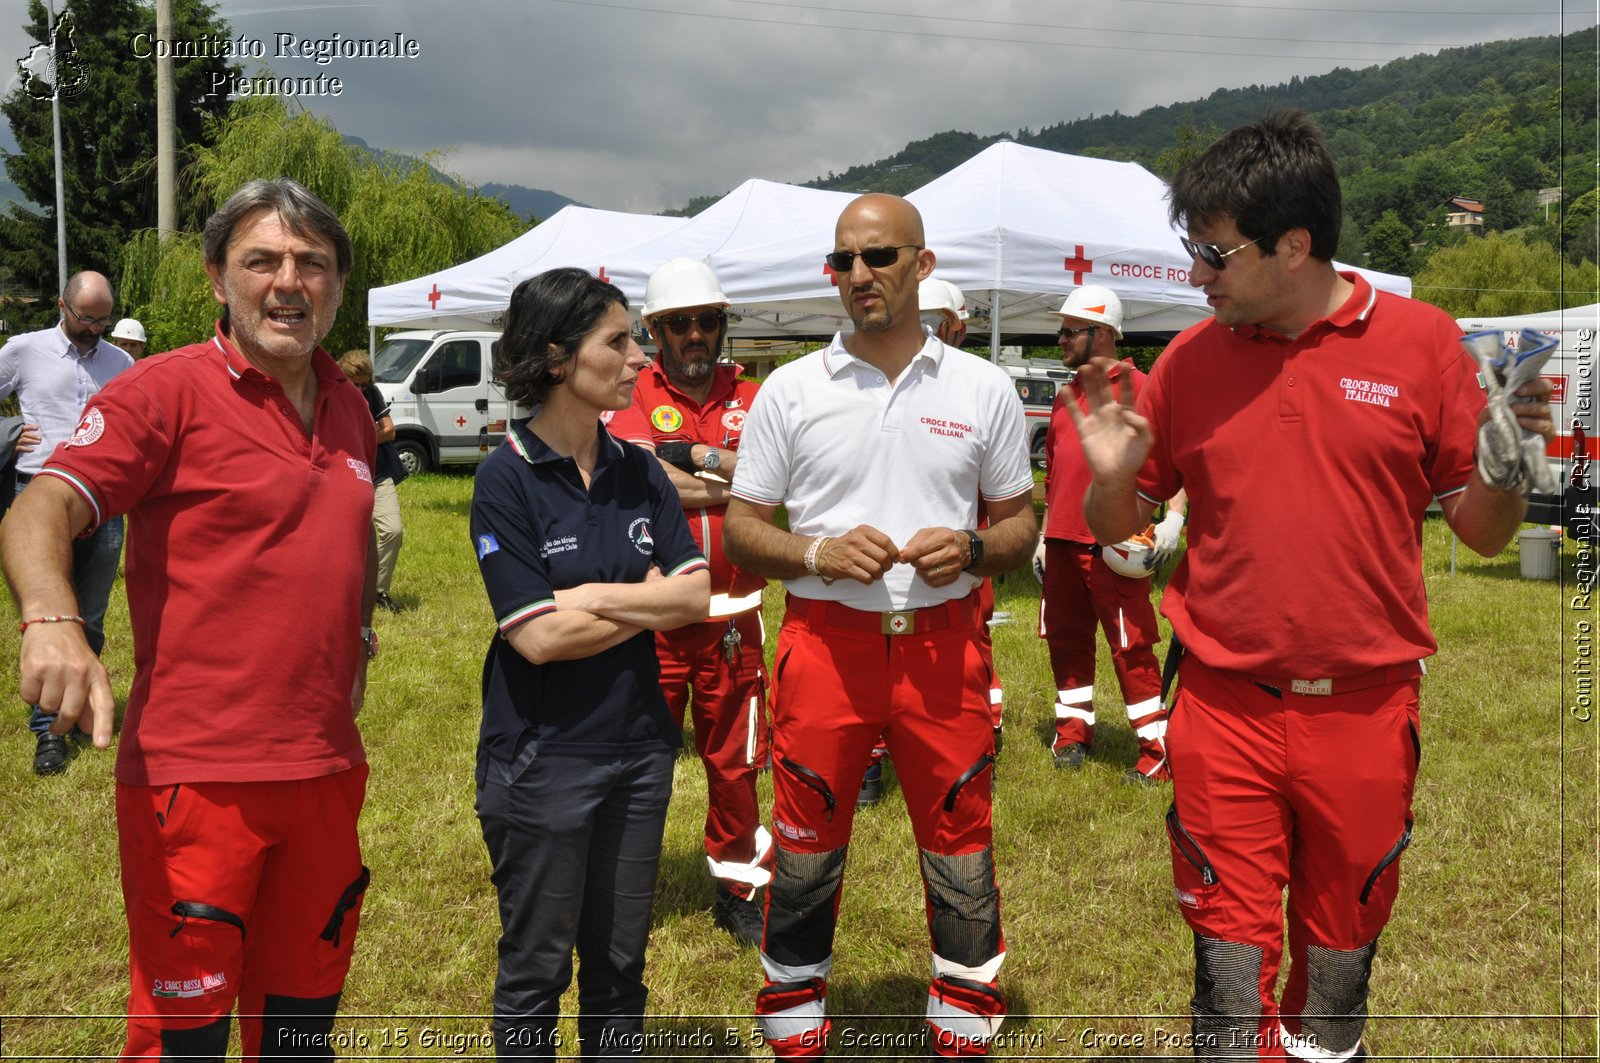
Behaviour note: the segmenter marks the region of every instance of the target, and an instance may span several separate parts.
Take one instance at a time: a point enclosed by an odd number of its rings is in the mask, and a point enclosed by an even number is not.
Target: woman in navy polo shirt
[[[514,291],[496,358],[496,374],[510,399],[536,408],[531,419],[510,423],[507,439],[477,471],[471,514],[472,540],[499,628],[485,659],[476,806],[492,865],[502,924],[493,1025],[499,1057],[555,1059],[559,998],[572,979],[572,949],[577,948],[582,1059],[636,1056],[642,1047],[645,951],[676,748],[682,743],[659,688],[653,632],[702,620],[708,608],[709,570],[687,527],[676,492],[652,455],[608,435],[600,416],[627,406],[645,357],[633,340],[623,292],[579,269],[558,269],[524,281]]]

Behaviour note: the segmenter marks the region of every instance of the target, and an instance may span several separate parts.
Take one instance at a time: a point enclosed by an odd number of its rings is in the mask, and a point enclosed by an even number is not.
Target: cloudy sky
[[[438,149],[467,180],[548,188],[595,206],[647,212],[680,205],[693,195],[722,193],[750,176],[795,183],[885,156],[912,140],[953,129],[992,133],[1203,97],[1216,89],[1270,83],[1488,40],[1561,34],[1596,25],[1596,0],[1031,0],[816,0],[396,0],[351,4],[221,0],[217,5],[236,35],[257,43],[265,58],[245,64],[252,75],[340,78],[342,95],[304,98],[308,108],[375,146],[410,153]],[[306,57],[279,56],[281,33],[298,40],[415,41],[416,58],[337,58],[323,66]],[[27,0],[0,0],[0,82],[9,83],[29,43],[20,32]]]

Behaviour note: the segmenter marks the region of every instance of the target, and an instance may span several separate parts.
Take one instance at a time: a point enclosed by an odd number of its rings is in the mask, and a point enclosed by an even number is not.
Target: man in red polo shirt
[[[319,344],[333,323],[352,262],[352,244],[332,210],[299,184],[279,179],[246,184],[206,222],[203,247],[215,297],[226,307],[213,339],[139,362],[90,401],[76,433],[56,451],[17,502],[7,526],[3,561],[22,616],[21,694],[56,716],[54,731],[91,731],[96,747],[110,745],[115,705],[105,670],[85,641],[70,578],[71,542],[114,515],[128,513],[126,579],[136,667],[117,759],[117,818],[132,977],[124,1058],[221,1058],[228,1047],[230,1014],[237,1003],[244,1054],[332,1059],[332,1031],[368,878],[355,832],[368,770],[355,721],[372,653],[374,428],[365,401]]]
[[[1075,380],[1059,390],[1047,431],[1046,512],[1044,523],[1045,562],[1039,634],[1047,643],[1057,693],[1052,754],[1056,768],[1079,769],[1094,743],[1096,720],[1094,694],[1096,625],[1104,630],[1126,711],[1139,748],[1137,763],[1123,777],[1132,783],[1154,783],[1169,778],[1164,737],[1168,718],[1161,701],[1161,671],[1153,650],[1160,637],[1152,602],[1150,574],[1175,552],[1186,503],[1182,491],[1169,501],[1167,514],[1157,527],[1149,571],[1139,576],[1125,576],[1109,567],[1085,522],[1082,501],[1091,476],[1066,406],[1084,407],[1083,391]],[[1065,367],[1076,370],[1095,358],[1109,359],[1113,384],[1126,373],[1137,398],[1147,378],[1129,360],[1116,358],[1116,342],[1122,338],[1122,301],[1108,288],[1087,284],[1069,294],[1059,312],[1063,322],[1058,337]]]
[[[659,351],[653,365],[638,378],[632,407],[619,412],[609,427],[612,434],[655,452],[677,490],[693,536],[712,566],[712,609],[704,622],[656,634],[662,686],[670,709],[682,725],[686,702],[692,710],[696,748],[706,769],[708,797],[704,845],[716,887],[715,920],[745,945],[759,945],[763,920],[755,892],[770,880],[771,836],[760,823],[755,779],[767,756],[761,596],[766,580],[733,567],[722,550],[722,526],[746,415],[759,386],[741,377],[742,367],[717,360],[727,332],[727,300],[711,269],[699,260],[671,259],[657,269],[647,283],[643,318]]]
[[[1157,501],[1187,490],[1189,549],[1168,584],[1162,607],[1186,653],[1167,737],[1175,799],[1167,819],[1177,902],[1194,935],[1196,992],[1191,1003],[1195,1052],[1201,1059],[1276,1058],[1333,1061],[1362,1058],[1368,982],[1378,941],[1398,891],[1398,859],[1413,835],[1412,795],[1420,753],[1418,705],[1422,659],[1435,652],[1421,574],[1423,513],[1435,499],[1460,540],[1487,557],[1505,547],[1526,509],[1521,490],[1492,488],[1477,461],[1485,399],[1454,322],[1435,307],[1375,291],[1361,275],[1336,271],[1332,262],[1341,223],[1341,189],[1322,136],[1303,114],[1282,111],[1228,133],[1178,173],[1169,211],[1193,260],[1190,283],[1204,290],[1215,317],[1180,334],[1157,362],[1135,411],[1127,381],[1113,393],[1103,360],[1084,369],[1090,412],[1075,417],[1093,478],[1084,506],[1100,543],[1117,542],[1147,522]],[[1519,387],[1521,427],[1551,436],[1547,381]],[[1286,982],[1278,991],[1287,888],[1289,958]]]

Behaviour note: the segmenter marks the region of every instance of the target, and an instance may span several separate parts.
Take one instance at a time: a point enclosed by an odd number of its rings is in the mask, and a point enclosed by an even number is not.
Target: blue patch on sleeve
[[[484,534],[477,537],[476,543],[477,557],[481,562],[487,555],[499,551],[498,542],[493,534]]]

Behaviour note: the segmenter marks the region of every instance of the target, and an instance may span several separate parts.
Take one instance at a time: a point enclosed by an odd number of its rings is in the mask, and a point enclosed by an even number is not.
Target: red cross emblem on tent
[[[835,270],[825,262],[823,269],[824,274],[829,277],[831,285],[836,288],[839,286],[838,276]]]
[[[611,279],[607,276],[604,265],[599,267],[597,274],[597,278],[602,282],[609,283]]]
[[[467,419],[463,416],[458,416],[455,422],[458,428],[465,428],[467,424]]]
[[[433,309],[437,309],[438,302],[442,295],[439,291],[436,284],[434,284],[431,292],[425,296]]]
[[[1064,265],[1064,270],[1074,273],[1074,283],[1080,287],[1083,283],[1083,275],[1093,271],[1093,261],[1085,257],[1084,247],[1080,245],[1075,245],[1075,255],[1066,259]]]

